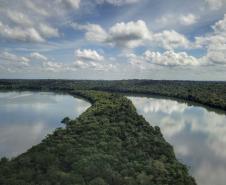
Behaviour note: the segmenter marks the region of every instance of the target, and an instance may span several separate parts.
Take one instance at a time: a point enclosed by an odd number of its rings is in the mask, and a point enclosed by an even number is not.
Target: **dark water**
[[[226,185],[226,116],[206,109],[198,106],[189,106],[185,103],[180,103],[176,101],[167,99],[162,99],[139,97],[129,97],[137,108],[138,112],[144,116],[151,124],[160,126],[162,132],[166,140],[174,146],[175,152],[178,159],[190,167],[190,172],[195,178],[198,184],[199,185]]]
[[[72,119],[78,116],[88,108],[90,104],[84,100],[78,99],[68,95],[61,95],[50,93],[43,93],[25,92],[21,93],[17,92],[9,92],[5,93],[0,93],[0,157],[6,156],[9,157],[14,157],[24,152],[32,146],[38,144],[47,135],[51,133],[58,127],[64,126],[60,123],[63,118],[67,116]]]

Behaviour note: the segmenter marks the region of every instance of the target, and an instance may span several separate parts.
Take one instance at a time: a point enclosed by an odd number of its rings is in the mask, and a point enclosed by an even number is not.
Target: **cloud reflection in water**
[[[90,105],[89,103],[83,100],[75,98],[71,96],[65,95],[58,95],[51,93],[41,93],[25,92],[21,93],[17,92],[8,92],[6,93],[0,93],[0,157],[6,156],[9,157],[14,157],[24,152],[32,146],[38,144],[46,135],[51,133],[58,127],[62,127],[61,120],[68,115],[71,119],[76,117],[86,110]]]
[[[137,108],[138,112],[144,116],[151,124],[160,126],[163,134],[167,141],[173,145],[174,147],[177,158],[189,166],[192,174],[195,178],[198,184],[199,185],[225,185],[226,179],[226,116],[224,115],[209,111],[204,108],[196,106],[189,106],[185,103],[182,103],[172,100],[141,97],[129,97]]]

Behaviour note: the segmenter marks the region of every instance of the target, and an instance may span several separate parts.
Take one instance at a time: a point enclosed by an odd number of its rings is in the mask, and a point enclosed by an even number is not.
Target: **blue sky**
[[[0,0],[0,78],[53,78],[76,79],[159,79],[184,80],[226,80],[226,0],[120,0]]]

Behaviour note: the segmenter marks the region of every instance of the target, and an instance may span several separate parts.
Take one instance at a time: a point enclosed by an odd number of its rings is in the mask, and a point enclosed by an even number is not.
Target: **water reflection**
[[[166,140],[173,145],[178,159],[182,161],[190,167],[191,174],[195,177],[198,185],[225,185],[226,181],[226,116],[224,115],[209,111],[204,108],[196,106],[189,106],[185,103],[180,103],[176,101],[165,99],[159,99],[140,97],[129,97],[133,102],[139,113],[143,115],[151,124],[160,126]]]
[[[63,126],[60,122],[64,117],[69,116],[71,119],[76,117],[86,110],[90,105],[89,103],[84,101],[85,100],[78,99],[68,95],[58,95],[51,93],[41,93],[25,92],[21,93],[15,92],[9,92],[5,93],[0,93],[0,157],[5,156],[9,157],[13,157],[24,152],[28,149],[33,145],[38,144],[45,136],[53,131],[58,127]]]

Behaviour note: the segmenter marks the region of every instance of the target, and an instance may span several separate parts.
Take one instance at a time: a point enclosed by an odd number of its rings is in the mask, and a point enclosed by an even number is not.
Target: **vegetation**
[[[226,82],[208,82],[186,81],[164,81],[142,80],[132,80],[110,81],[97,81],[75,80],[0,80],[0,89],[5,90],[37,90],[66,91],[68,92],[75,89],[80,90],[95,90],[113,92],[133,93],[137,94],[154,95],[158,95],[172,97],[195,102],[215,108],[226,110]]]
[[[89,185],[196,185],[194,179],[188,175],[188,171],[186,167],[176,160],[172,146],[165,141],[158,127],[153,127],[141,116],[137,114],[136,110],[131,101],[120,95],[94,91],[74,91],[74,82],[67,82],[66,86],[57,81],[52,81],[48,84],[49,81],[35,81],[35,83],[27,82],[23,84],[19,82],[10,84],[7,80],[5,84],[1,82],[2,89],[27,90],[29,89],[38,90],[42,89],[68,92],[73,95],[78,95],[90,101],[93,105],[77,119],[73,120],[66,118],[62,120],[66,127],[57,129],[52,135],[48,135],[40,144],[33,147],[23,154],[11,160],[4,158],[0,161],[0,184],[7,185]]]

